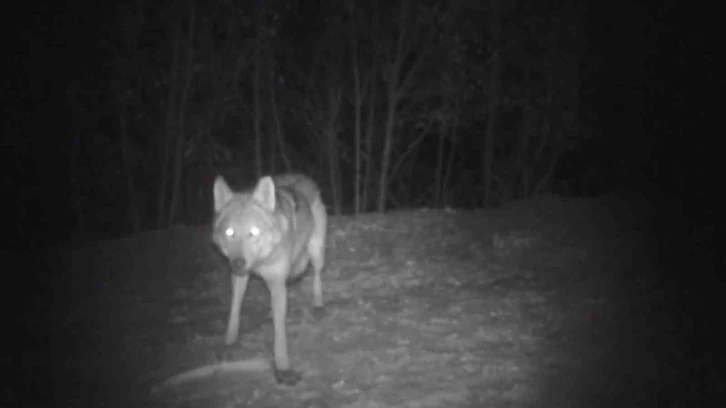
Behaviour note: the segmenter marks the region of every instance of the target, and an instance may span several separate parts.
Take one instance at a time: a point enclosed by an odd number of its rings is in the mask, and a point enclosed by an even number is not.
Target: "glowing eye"
[[[231,238],[235,236],[235,231],[233,228],[229,227],[224,232],[227,237]]]
[[[252,237],[256,237],[259,236],[260,233],[260,229],[258,227],[254,226],[252,227],[251,227],[249,231],[249,235]]]

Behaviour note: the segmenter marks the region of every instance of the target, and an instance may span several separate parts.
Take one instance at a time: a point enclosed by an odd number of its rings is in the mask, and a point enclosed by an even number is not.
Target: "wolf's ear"
[[[270,176],[265,176],[260,179],[257,184],[253,193],[253,199],[259,203],[262,207],[269,211],[274,211],[276,203],[275,194],[275,186],[273,181]]]
[[[217,213],[226,206],[228,202],[232,199],[234,194],[222,176],[217,176],[214,185],[213,189],[214,195],[214,207],[215,213]]]

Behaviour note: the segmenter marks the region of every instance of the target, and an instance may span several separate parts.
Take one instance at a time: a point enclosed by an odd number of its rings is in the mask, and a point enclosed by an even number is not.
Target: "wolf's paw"
[[[311,309],[311,315],[314,320],[319,321],[323,319],[327,314],[326,310],[324,306],[316,306]]]
[[[238,336],[237,334],[232,334],[226,333],[224,339],[224,344],[227,346],[231,346],[235,344],[237,342]]]
[[[301,375],[297,371],[290,369],[278,369],[275,365],[274,370],[275,379],[278,383],[282,385],[289,386],[293,386],[297,384],[301,379]]]

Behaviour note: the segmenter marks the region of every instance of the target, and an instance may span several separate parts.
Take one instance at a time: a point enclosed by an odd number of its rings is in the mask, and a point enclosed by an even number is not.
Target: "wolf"
[[[221,175],[216,178],[213,189],[215,214],[213,224],[212,240],[230,262],[232,274],[232,297],[225,340],[226,346],[236,342],[239,330],[240,308],[251,272],[264,279],[270,293],[274,332],[274,357],[273,372],[278,383],[293,386],[301,379],[301,374],[290,367],[286,331],[287,297],[287,280],[301,276],[312,263],[314,305],[317,313],[323,309],[321,275],[325,262],[327,215],[319,189],[315,182],[305,175],[290,173],[260,178],[253,189],[241,192],[234,192]]]

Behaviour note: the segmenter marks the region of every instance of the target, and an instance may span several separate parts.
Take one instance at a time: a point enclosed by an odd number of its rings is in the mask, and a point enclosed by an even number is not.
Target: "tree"
[[[377,202],[376,207],[379,212],[385,211],[389,184],[391,161],[394,145],[394,134],[399,118],[399,104],[405,98],[414,98],[413,92],[426,93],[425,86],[430,85],[419,81],[424,77],[423,72],[430,62],[427,58],[432,55],[440,34],[440,25],[444,11],[440,3],[433,6],[420,3],[413,3],[408,0],[400,0],[392,20],[388,21],[384,15],[388,10],[382,11],[374,15],[372,27],[379,39],[377,51],[380,68],[385,88],[386,108],[382,151],[381,155]]]

